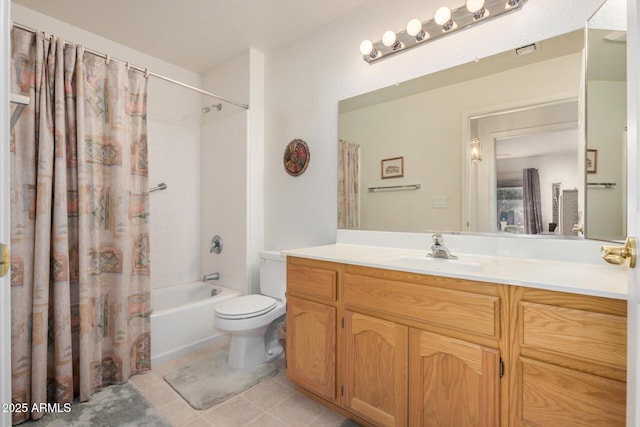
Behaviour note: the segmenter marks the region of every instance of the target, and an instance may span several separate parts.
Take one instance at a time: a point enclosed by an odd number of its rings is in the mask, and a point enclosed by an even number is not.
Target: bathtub
[[[153,310],[151,316],[151,358],[152,366],[160,364],[214,343],[223,339],[224,335],[214,329],[214,308],[217,303],[242,294],[238,291],[209,283],[197,281],[160,288],[152,290],[152,300]],[[219,293],[212,297],[211,293],[214,288]]]

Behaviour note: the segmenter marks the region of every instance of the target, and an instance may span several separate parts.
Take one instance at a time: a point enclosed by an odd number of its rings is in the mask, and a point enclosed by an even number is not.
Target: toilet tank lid
[[[286,260],[286,256],[282,255],[280,250],[264,250],[259,252],[259,255],[260,259],[266,259],[280,261],[284,261]]]

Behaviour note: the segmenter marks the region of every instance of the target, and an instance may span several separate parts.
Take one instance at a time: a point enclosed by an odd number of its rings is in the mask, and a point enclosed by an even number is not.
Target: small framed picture
[[[403,157],[394,157],[396,158],[383,159],[381,162],[381,177],[382,179],[403,177]]]
[[[586,172],[589,173],[597,173],[597,150],[593,149],[587,149],[586,166]]]

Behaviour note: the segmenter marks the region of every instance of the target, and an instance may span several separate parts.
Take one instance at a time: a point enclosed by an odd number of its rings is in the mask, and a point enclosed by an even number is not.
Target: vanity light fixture
[[[470,142],[470,157],[471,161],[473,161],[477,162],[482,160],[482,144],[478,137],[473,137]]]
[[[365,61],[371,64],[394,54],[419,45],[470,26],[474,24],[486,21],[519,9],[525,4],[528,0],[466,0],[464,5],[452,10],[444,6],[437,9],[434,18],[424,21],[415,18],[410,20],[405,29],[396,33],[391,30],[385,32],[380,41],[374,43],[370,40],[364,40],[360,45],[360,51]]]

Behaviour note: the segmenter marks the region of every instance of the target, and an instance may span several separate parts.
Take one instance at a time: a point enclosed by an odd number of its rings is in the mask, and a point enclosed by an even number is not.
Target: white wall
[[[264,237],[264,205],[265,201],[264,190],[264,172],[265,168],[264,155],[265,151],[264,144],[265,109],[265,58],[264,53],[251,49],[249,53],[250,59],[249,86],[250,90],[248,120],[247,156],[248,180],[248,195],[247,200],[248,216],[248,238],[246,259],[249,281],[249,293],[255,293],[259,291],[259,267],[257,262],[259,251],[266,249]]]
[[[625,82],[603,81],[589,81],[588,86],[588,97],[587,120],[588,125],[587,142],[588,149],[598,149],[597,170],[596,174],[588,174],[587,178],[588,182],[607,182],[616,183],[615,187],[608,189],[593,187],[587,189],[588,210],[586,218],[587,222],[586,227],[588,235],[593,238],[624,240],[626,236],[626,184],[626,149],[626,134],[625,129],[627,124],[626,99],[627,86]]]
[[[257,259],[259,250],[264,249],[263,230],[263,166],[264,150],[263,135],[264,113],[264,55],[251,49],[204,74],[204,89],[250,105],[249,111],[224,102],[221,111],[214,110],[205,115],[202,133],[202,149],[200,161],[201,175],[201,220],[200,253],[202,273],[220,272],[220,284],[246,293],[257,292],[258,288]],[[216,234],[222,237],[224,244],[222,254],[211,254],[209,250],[211,238]],[[208,97],[203,105],[220,102]]]
[[[562,2],[547,0],[530,1],[520,11],[440,39],[370,66],[362,60],[358,47],[361,40],[369,38],[378,40],[385,29],[401,30],[414,15],[423,19],[431,17],[440,3],[455,7],[455,1],[441,2],[372,0],[365,5],[312,32],[290,44],[268,53],[266,57],[266,78],[265,173],[265,239],[267,247],[284,248],[330,243],[334,242],[337,225],[337,179],[338,101],[356,95],[446,68],[580,28],[601,2],[597,0],[569,0]],[[282,166],[282,154],[285,146],[293,138],[303,138],[309,145],[311,153],[310,165],[304,174],[296,178],[287,175]]]
[[[247,246],[246,241],[247,230],[245,221],[246,203],[246,172],[244,160],[247,154],[246,143],[246,113],[240,112],[228,116],[220,120],[215,120],[204,125],[202,131],[201,176],[201,193],[202,207],[200,251],[202,273],[220,272],[220,284],[243,292],[247,291],[247,278],[245,264]],[[220,235],[223,240],[223,251],[219,254],[210,254],[210,240],[215,235]]]
[[[245,218],[247,208],[246,201],[246,168],[247,112],[238,107],[224,103],[221,111],[213,110],[204,116],[205,123],[202,132],[202,149],[200,161],[201,175],[201,197],[202,207],[201,213],[200,256],[202,274],[220,272],[220,284],[243,292],[247,292],[247,276],[245,264],[247,247],[246,243],[247,233]],[[248,84],[250,64],[249,54],[246,52],[231,59],[203,76],[204,89],[214,93],[219,93],[231,98],[241,100],[248,100],[249,88]],[[223,239],[223,249],[221,254],[210,253],[211,238],[217,234]],[[206,99],[203,104],[218,103],[216,99]]]
[[[151,281],[154,288],[198,279],[200,273],[198,228],[200,220],[199,200],[200,110],[201,96],[188,89],[180,87],[150,76],[148,94],[148,129],[150,170],[149,183],[152,187],[163,181],[168,185],[167,190],[152,193],[150,197]],[[82,45],[89,49],[108,54],[112,57],[127,61],[137,66],[147,68],[151,71],[199,87],[202,81],[199,75],[122,45],[41,14],[19,5],[12,4],[12,19],[17,23],[55,35]]]

